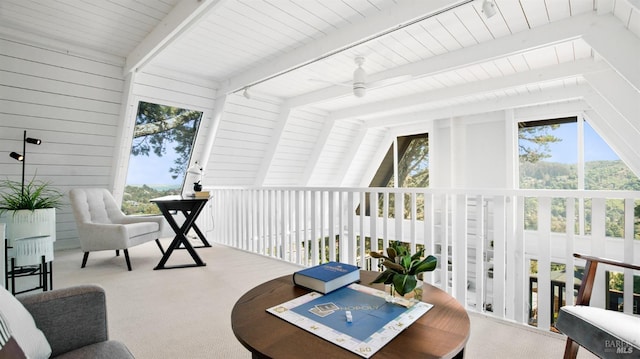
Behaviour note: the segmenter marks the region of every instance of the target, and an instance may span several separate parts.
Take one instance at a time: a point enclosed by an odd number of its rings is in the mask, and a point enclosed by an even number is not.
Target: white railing
[[[538,328],[550,328],[557,297],[566,298],[567,304],[573,304],[573,296],[555,293],[558,283],[551,264],[566,264],[566,274],[584,263],[573,259],[573,251],[636,263],[640,262],[640,240],[634,240],[635,204],[640,197],[640,192],[521,190],[510,191],[488,190],[451,190],[372,188],[209,188],[213,195],[208,208],[199,221],[200,228],[206,228],[208,240],[306,266],[314,265],[329,260],[337,260],[377,271],[375,260],[372,264],[368,252],[385,249],[390,241],[407,242],[414,251],[417,246],[424,246],[426,254],[433,254],[439,258],[438,269],[425,275],[425,280],[450,293],[469,309],[520,323],[537,323]],[[607,237],[607,202],[615,199],[623,204],[623,235],[619,238]],[[633,309],[632,272],[626,271],[625,276],[624,308],[627,313]],[[603,278],[597,282],[591,304],[605,307],[605,286]],[[537,207],[531,229],[525,229],[525,202],[533,200]],[[571,289],[578,284],[573,275],[566,275],[562,284]],[[563,222],[565,229],[560,232],[552,228],[551,220]],[[564,207],[553,204],[560,200],[564,203],[565,216],[558,216],[553,212]],[[530,276],[531,261],[537,261],[537,275]],[[537,283],[535,291],[529,287],[533,277]]]

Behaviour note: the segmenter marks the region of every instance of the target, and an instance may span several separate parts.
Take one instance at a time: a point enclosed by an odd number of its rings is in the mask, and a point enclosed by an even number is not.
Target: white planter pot
[[[6,237],[8,240],[8,245],[12,247],[12,241],[15,239],[40,236],[50,236],[53,242],[56,240],[56,221],[55,208],[50,208],[46,209],[38,209],[34,211],[27,210],[7,211],[0,215],[0,223],[6,223]]]

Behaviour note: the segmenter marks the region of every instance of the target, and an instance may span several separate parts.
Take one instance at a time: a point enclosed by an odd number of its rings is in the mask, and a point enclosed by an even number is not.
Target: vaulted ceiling
[[[334,119],[353,118],[372,121],[399,113],[442,109],[509,98],[514,95],[553,89],[579,88],[586,73],[602,71],[598,55],[584,35],[596,31],[612,35],[620,25],[636,35],[640,34],[640,12],[637,0],[494,0],[496,15],[485,17],[482,0],[405,1],[401,0],[182,0],[113,0],[96,2],[73,0],[1,0],[0,5],[0,25],[18,35],[36,34],[51,40],[48,45],[69,44],[112,57],[112,61],[121,61],[125,72],[151,69],[207,79],[218,84],[219,93],[239,92],[248,89],[253,96],[271,96],[285,100],[292,107],[307,106],[329,112]],[[351,88],[356,57],[363,57],[368,87],[365,97],[354,97]],[[600,13],[597,27],[592,26]]]
[[[358,167],[375,161],[377,155],[359,156],[356,152],[367,146],[372,153],[393,135],[386,129],[408,127],[427,121],[553,104],[589,115],[594,127],[635,172],[640,174],[639,124],[640,76],[636,59],[640,58],[640,0],[223,0],[0,0],[0,31],[69,54],[89,57],[122,67],[123,78],[130,74],[151,73],[188,82],[207,82],[207,88],[217,88],[215,96],[230,105],[224,114],[231,119],[244,91],[250,99],[276,104],[269,116],[286,119],[278,122],[252,158],[253,171],[243,162],[242,170],[250,184],[278,183],[277,176],[286,177],[289,184],[329,183],[341,176],[352,176],[337,183],[355,186],[368,178],[364,168],[346,175],[345,166]],[[244,137],[226,129],[237,138],[217,140],[228,150],[206,166],[219,176],[240,165],[239,151],[245,150]],[[365,74],[366,95],[355,96],[352,87],[358,59]],[[292,132],[285,138],[287,120],[291,126],[316,126],[303,138]],[[277,149],[275,142],[305,142],[305,147]],[[299,118],[299,111],[318,118],[312,125]],[[342,138],[332,129],[339,127],[351,137]],[[339,140],[353,145],[338,152]],[[490,17],[484,8],[488,1],[495,13]],[[236,176],[220,183],[239,183]],[[279,163],[296,169],[278,170]],[[249,103],[242,104],[245,111],[254,111]],[[318,175],[318,168],[325,168],[325,177]]]

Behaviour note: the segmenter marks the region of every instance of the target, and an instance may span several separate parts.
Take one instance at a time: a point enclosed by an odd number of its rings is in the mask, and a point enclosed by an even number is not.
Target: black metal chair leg
[[[84,252],[81,268],[83,268],[87,265],[86,264],[89,254],[89,252]]]
[[[159,240],[160,239],[156,239],[155,241],[157,244],[163,255],[165,254],[165,251],[162,246]]]
[[[119,256],[120,254],[119,250],[117,248],[116,250],[116,256]]]
[[[123,250],[126,261],[127,267],[129,272],[130,271],[132,270],[129,256],[128,249],[125,249]]]

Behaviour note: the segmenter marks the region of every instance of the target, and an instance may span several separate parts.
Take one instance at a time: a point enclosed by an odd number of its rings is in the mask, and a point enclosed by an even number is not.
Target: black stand
[[[191,267],[206,266],[197,253],[187,238],[188,231],[193,227],[203,243],[203,247],[211,247],[203,234],[195,224],[195,221],[203,209],[209,198],[184,198],[180,196],[167,196],[150,200],[156,204],[176,235],[165,252],[162,258],[153,270]],[[186,249],[195,262],[194,264],[188,264],[169,266],[165,265],[171,255],[175,249]],[[180,227],[171,213],[173,211],[179,211],[184,214],[185,219]]]
[[[53,290],[53,270],[52,261],[46,262],[45,256],[42,254],[40,264],[27,266],[16,266],[15,263],[16,258],[12,257],[9,264],[8,249],[14,248],[7,245],[7,241],[5,238],[5,286],[7,289],[11,288],[11,292],[13,295],[20,294],[40,289],[44,291]],[[27,277],[31,276],[38,276],[38,285],[29,289],[20,291],[16,291],[16,286],[15,284],[16,278]]]

